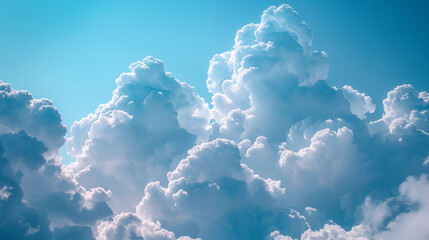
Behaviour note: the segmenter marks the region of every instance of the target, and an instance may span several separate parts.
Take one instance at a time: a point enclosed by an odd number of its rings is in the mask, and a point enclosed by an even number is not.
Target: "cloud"
[[[50,223],[46,215],[42,211],[26,206],[23,202],[23,192],[19,185],[19,174],[15,173],[11,167],[8,160],[1,156],[4,151],[0,144],[0,185],[1,189],[0,210],[2,214],[0,216],[0,238],[5,239],[51,239],[51,233],[49,227]]]
[[[373,113],[375,110],[375,106],[372,102],[372,101],[371,97],[367,96],[363,93],[361,93],[351,87],[352,86],[345,85],[342,89],[344,96],[348,101],[350,104],[350,111],[361,119],[365,119],[367,113]]]
[[[429,153],[425,147],[429,140],[426,128],[427,93],[414,90],[410,85],[400,86],[389,93],[384,103],[384,115],[379,121],[367,122],[365,117],[376,110],[371,98],[347,85],[340,89],[328,85],[329,62],[326,53],[312,50],[312,35],[308,27],[290,6],[270,7],[263,13],[260,23],[246,25],[236,33],[235,44],[231,50],[214,56],[210,63],[207,86],[212,95],[212,110],[186,85],[165,72],[162,62],[153,58],[147,58],[130,66],[131,72],[120,75],[111,101],[100,106],[94,113],[74,124],[68,148],[78,161],[71,167],[85,187],[101,187],[112,190],[112,205],[117,216],[99,226],[98,236],[102,239],[115,238],[147,237],[153,234],[165,234],[165,239],[183,235],[195,238],[242,238],[247,236],[268,237],[304,236],[307,240],[316,237],[342,236],[346,238],[365,237],[369,230],[359,225],[349,232],[344,229],[369,217],[362,212],[363,206],[372,207],[368,199],[378,199],[377,195],[393,196],[395,188],[408,176],[428,172],[422,165]],[[382,223],[383,207],[378,207],[369,228],[378,228]],[[142,196],[136,212],[132,209]],[[208,125],[211,116],[214,121]]]
[[[339,89],[328,84],[329,62],[326,52],[313,50],[311,32],[308,26],[290,6],[283,5],[265,10],[259,23],[248,24],[237,32],[232,50],[214,56],[209,65],[207,87],[212,95],[212,108],[194,92],[193,88],[166,71],[161,60],[149,57],[130,65],[130,72],[121,74],[116,80],[117,86],[110,101],[101,105],[92,113],[73,124],[67,146],[69,154],[77,160],[67,166],[61,165],[58,151],[65,141],[65,129],[58,111],[48,99],[33,99],[29,92],[13,90],[8,83],[0,83],[0,238],[29,239],[95,239],[99,240],[122,239],[302,239],[401,239],[411,236],[414,240],[427,239],[429,234],[423,224],[427,222],[428,200],[429,94],[410,85],[401,85],[389,92],[383,103],[383,117],[371,123],[365,118],[376,110],[371,98],[347,85]]]
[[[284,188],[280,187],[280,182],[262,178],[255,174],[246,165],[242,164],[239,150],[235,143],[225,139],[218,139],[213,141],[196,146],[188,152],[188,156],[180,161],[176,169],[168,174],[169,181],[167,189],[163,187],[157,182],[152,182],[146,186],[145,195],[137,208],[137,214],[140,218],[160,222],[162,226],[180,235],[185,235],[195,238],[209,239],[242,238],[253,238],[258,239],[263,238],[269,234],[271,229],[279,229],[297,232],[308,227],[298,212],[284,207]]]
[[[163,62],[152,57],[147,57],[143,61],[134,63],[130,65],[131,72],[122,74],[116,80],[117,86],[110,101],[106,104],[101,104],[97,110],[81,120],[74,123],[71,129],[72,136],[68,141],[67,146],[70,154],[78,159],[68,167],[77,174],[83,169],[88,169],[78,175],[79,181],[83,186],[92,188],[100,186],[111,190],[115,197],[111,201],[111,206],[116,213],[133,210],[143,195],[144,187],[149,181],[159,180],[166,183],[165,175],[196,142],[200,142],[209,137],[209,113],[208,106],[203,99],[196,95],[192,87],[175,79],[172,74],[165,71]]]
[[[17,191],[23,191],[23,198],[32,208],[40,209],[49,214],[49,218],[52,220],[62,219],[67,222],[70,221],[76,223],[94,224],[97,220],[108,216],[112,214],[110,207],[105,202],[110,196],[104,189],[100,188],[87,190],[77,185],[74,179],[66,175],[61,166],[57,164],[55,160],[46,161],[44,154],[47,150],[43,143],[34,138],[27,135],[23,130],[15,134],[7,133],[0,135],[0,141],[3,151],[4,163],[8,170],[4,175],[11,178],[17,186]],[[13,189],[16,187],[12,187],[7,186],[6,189]],[[9,198],[13,192],[8,192]]]
[[[419,177],[408,177],[406,181],[399,186],[399,198],[404,198],[399,200],[401,200],[407,204],[417,204],[417,208],[413,208],[409,211],[399,213],[392,221],[388,222],[386,229],[375,236],[376,239],[393,239],[391,240],[409,238],[419,240],[427,239],[429,236],[429,232],[425,225],[429,211],[429,183],[427,175],[422,175]]]
[[[370,124],[371,129],[374,133],[388,131],[393,135],[411,134],[417,130],[425,134],[429,134],[429,123],[428,119],[429,109],[429,95],[426,91],[418,92],[412,85],[404,85],[398,86],[387,94],[387,98],[383,100],[384,111],[383,118]]]
[[[375,239],[374,240],[392,239],[392,240],[409,238],[417,240],[423,240],[429,238],[429,232],[425,226],[429,208],[429,182],[426,174],[424,174],[419,177],[408,177],[399,187],[399,194],[383,202],[376,204],[372,203],[370,199],[366,200],[362,210],[365,212],[365,218],[361,224],[354,226],[348,231],[336,224],[327,224],[322,228],[318,230],[307,229],[301,236],[300,240],[322,240],[329,239],[338,240],[342,239],[365,240]],[[273,239],[290,239],[289,236],[282,235],[277,231],[271,233],[270,237]]]
[[[90,227],[82,226],[66,226],[62,228],[55,228],[53,232],[54,238],[56,240],[74,240],[78,239],[83,240],[95,240],[93,237],[92,231]]]
[[[340,89],[330,87],[326,81],[329,64],[325,53],[312,50],[312,36],[306,24],[300,20],[297,13],[287,5],[272,7],[264,12],[260,23],[247,25],[237,32],[233,50],[212,57],[206,83],[213,96],[213,114],[214,118],[212,139],[219,137],[227,138],[238,142],[242,160],[256,173],[263,177],[281,180],[282,187],[286,187],[286,201],[289,205],[302,211],[309,206],[315,208],[329,219],[333,219],[341,225],[350,226],[361,218],[355,215],[367,196],[380,192],[387,195],[395,194],[391,191],[409,175],[417,175],[429,170],[422,167],[428,153],[427,146],[429,140],[427,130],[428,97],[426,92],[419,92],[410,85],[399,86],[389,93],[383,103],[384,113],[380,120],[372,122],[365,121],[367,115],[376,111],[371,98],[347,85]],[[311,224],[321,226],[322,220]]]
[[[338,240],[342,239],[347,240],[367,240],[371,239],[367,234],[367,229],[362,226],[358,226],[354,227],[349,231],[344,230],[340,226],[333,224],[326,224],[321,230],[315,231],[308,230],[301,235],[301,240],[318,240],[333,239]]]
[[[419,129],[405,126],[403,131],[386,131],[370,134],[367,123],[350,117],[325,119],[312,116],[297,123],[290,129],[287,140],[278,146],[279,154],[279,165],[284,173],[275,173],[289,191],[289,201],[296,207],[303,208],[307,205],[317,208],[328,214],[329,217],[342,224],[351,224],[356,220],[354,212],[367,196],[379,192],[386,194],[393,194],[392,190],[408,176],[427,173],[428,169],[422,166],[428,153],[426,146],[429,142],[429,135]],[[387,124],[383,118],[375,123],[369,123],[369,126],[377,124]],[[280,168],[274,167],[263,172],[276,172]],[[427,120],[421,119],[423,126]],[[259,172],[256,167],[254,172]],[[390,111],[386,107],[385,112]]]
[[[0,81],[0,133],[15,133],[23,130],[29,135],[38,139],[50,150],[54,150],[57,149],[64,144],[66,129],[62,123],[60,114],[57,109],[53,106],[53,102],[47,99],[33,99],[31,94],[27,91],[23,90],[13,90],[10,85],[10,84]]]
[[[171,240],[176,240],[175,234],[172,232],[161,228],[161,224],[158,222],[154,222],[142,219],[134,213],[126,212],[128,213],[122,213],[117,215],[110,221],[103,222],[99,225],[97,239],[99,240],[118,239],[143,240],[141,239],[156,240],[160,239]],[[191,238],[186,236],[177,238],[179,240],[191,240]]]
[[[61,121],[59,112],[52,106],[52,102],[46,99],[33,99],[28,91],[14,90],[9,85],[0,81],[0,91],[1,97],[0,110],[2,117],[0,121],[0,212],[2,212],[0,219],[0,239],[55,239],[55,234],[50,230],[54,227],[61,229],[66,225],[71,225],[78,222],[88,225],[81,227],[86,229],[86,235],[93,235],[90,226],[94,227],[97,221],[112,214],[110,207],[106,203],[108,196],[100,197],[105,191],[99,188],[87,190],[79,185],[74,178],[65,171],[60,162],[60,158],[58,154],[59,149],[65,140],[65,128]]]
[[[326,53],[312,50],[312,35],[306,23],[300,20],[298,14],[289,5],[283,5],[279,7],[271,7],[263,13],[260,23],[246,25],[237,32],[233,49],[227,52],[214,56],[210,63],[207,82],[208,89],[213,95],[213,115],[215,119],[213,139],[217,137],[226,137],[238,141],[246,138],[253,139],[259,136],[265,136],[271,141],[280,142],[285,138],[285,134],[294,123],[311,115],[317,115],[326,116],[351,114],[349,104],[344,98],[342,93],[328,86],[323,80],[327,78],[329,70],[329,62]]]
[[[0,199],[3,200],[7,200],[9,197],[11,193],[10,190],[14,189],[11,187],[9,187],[5,185],[5,186],[2,187],[2,189],[0,189]]]

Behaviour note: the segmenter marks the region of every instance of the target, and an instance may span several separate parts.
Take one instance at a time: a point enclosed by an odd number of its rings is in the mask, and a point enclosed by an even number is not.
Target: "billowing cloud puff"
[[[52,106],[52,102],[46,99],[32,99],[31,94],[26,91],[13,90],[9,85],[0,81],[1,107],[0,133],[0,212],[2,212],[0,220],[0,239],[65,239],[57,236],[57,231],[52,232],[53,227],[60,232],[68,227],[76,233],[80,229],[85,229],[85,234],[92,237],[92,231],[90,227],[94,227],[97,221],[113,214],[106,202],[110,195],[103,189],[99,188],[87,190],[79,185],[74,178],[65,172],[61,165],[58,151],[65,140],[65,128],[61,121],[60,113]],[[80,223],[88,225],[80,228],[71,225]]]
[[[286,196],[288,204],[302,211],[309,206],[314,207],[339,223],[349,225],[360,219],[356,215],[359,207],[368,195],[381,191],[388,194],[409,175],[417,175],[429,170],[421,166],[428,155],[427,113],[428,99],[426,92],[419,92],[409,85],[400,86],[390,92],[384,102],[384,113],[382,119],[369,123],[365,122],[366,115],[376,110],[371,98],[347,85],[340,89],[328,86],[325,81],[328,71],[328,61],[325,53],[311,51],[311,35],[306,24],[301,21],[295,11],[286,4],[277,8],[272,7],[264,12],[260,23],[247,25],[237,32],[236,41],[233,50],[215,56],[211,62],[208,74],[207,86],[213,94],[213,115],[215,119],[212,138],[223,137],[237,141],[242,159],[253,171],[263,177],[281,180],[282,186],[287,187]]]
[[[13,90],[10,85],[10,84],[0,81],[0,134],[5,133],[15,133],[23,130],[29,135],[37,138],[50,150],[56,150],[64,144],[66,129],[62,123],[60,114],[57,109],[53,106],[53,102],[47,99],[33,99],[31,94],[27,91],[23,90]]]
[[[350,86],[347,85],[342,88],[344,96],[348,101],[350,104],[350,111],[361,119],[365,119],[367,113],[373,113],[375,110],[375,106],[372,102],[371,97],[367,96],[363,93],[361,93],[354,89]]]
[[[174,233],[168,230],[162,229],[159,222],[154,222],[143,219],[140,218],[137,214],[128,212],[119,214],[110,221],[103,222],[99,225],[98,230],[97,240],[108,240],[112,239],[119,240],[131,239],[136,240],[143,240],[141,239],[154,240],[162,239],[169,240],[193,240],[186,236],[176,238]]]
[[[283,5],[265,10],[260,23],[247,25],[237,32],[233,50],[212,57],[206,86],[213,95],[213,107],[209,112],[205,103],[191,92],[169,86],[178,86],[178,81],[165,72],[161,61],[149,58],[130,66],[132,72],[124,74],[117,80],[118,86],[111,101],[74,125],[68,149],[77,159],[78,179],[86,186],[112,189],[112,204],[117,211],[128,210],[99,226],[98,235],[100,239],[148,238],[161,234],[163,238],[172,239],[176,236],[188,236],[194,238],[244,238],[248,236],[281,238],[298,237],[309,239],[342,237],[346,239],[367,236],[367,232],[382,225],[379,220],[356,226],[348,232],[340,226],[350,226],[369,217],[362,212],[362,206],[370,207],[372,198],[380,192],[386,195],[394,195],[393,189],[408,176],[428,172],[422,165],[428,155],[425,110],[427,103],[425,92],[419,93],[411,87],[415,100],[391,100],[400,94],[399,87],[389,94],[385,102],[383,119],[369,123],[365,121],[366,115],[375,111],[371,98],[347,85],[340,89],[330,87],[326,81],[329,65],[326,53],[312,50],[312,33],[291,7]],[[188,92],[185,111],[177,103],[182,92]],[[144,194],[134,214],[132,205]],[[207,124],[210,114],[214,119],[210,131]],[[171,144],[167,151],[164,144],[166,138]],[[149,132],[152,139],[144,138]],[[391,129],[404,129],[408,131],[395,131]],[[210,142],[203,143],[209,135]],[[379,207],[378,212],[383,213],[383,208]],[[194,147],[185,154],[196,143],[201,143]]]
[[[367,199],[363,207],[365,217],[362,223],[353,227],[348,231],[335,224],[327,224],[322,228],[318,230],[307,229],[301,236],[301,240],[362,240],[407,239],[424,240],[429,238],[429,232],[426,227],[429,208],[429,182],[426,174],[419,177],[408,177],[407,180],[400,185],[398,195],[378,204],[371,203],[371,200]],[[282,235],[277,231],[273,231],[270,236],[273,239],[292,239],[288,236]]]
[[[132,210],[142,197],[145,185],[150,181],[158,180],[166,183],[165,175],[196,142],[204,141],[208,136],[209,111],[208,106],[203,99],[196,95],[192,87],[175,79],[172,75],[164,70],[164,65],[161,61],[151,57],[147,57],[143,61],[134,63],[130,65],[131,72],[122,74],[116,81],[117,87],[113,93],[112,100],[105,104],[100,105],[98,109],[87,117],[73,124],[71,130],[72,136],[69,140],[67,146],[70,154],[78,159],[68,167],[78,174],[79,182],[84,186],[93,188],[100,186],[111,190],[116,197],[112,198],[111,205],[115,211]]]
[[[419,177],[409,177],[399,188],[399,202],[406,205],[410,206],[411,209],[407,211],[397,213],[393,219],[386,224],[386,229],[375,235],[375,239],[389,239],[396,240],[408,238],[412,239],[421,240],[429,238],[429,231],[426,227],[427,217],[429,214],[429,181],[427,175],[422,175]],[[395,211],[395,206],[390,209],[388,213],[391,213]],[[384,217],[390,217],[387,213]]]
[[[338,225],[334,224],[327,224],[321,229],[316,231],[308,230],[303,233],[300,239],[303,240],[369,240],[371,239],[368,234],[368,230],[363,226],[357,226],[352,228],[352,230],[348,231],[345,230]],[[294,240],[290,236],[286,236],[281,234],[277,231],[270,233],[271,239],[276,240]]]
[[[42,211],[34,209],[25,205],[22,198],[23,192],[19,185],[19,175],[13,171],[7,159],[0,157],[0,186],[1,190],[0,199],[0,239],[51,239],[52,234],[49,228],[50,223],[46,215]],[[0,144],[0,156],[3,155],[4,151]]]
[[[246,138],[253,139],[259,136],[265,136],[272,142],[279,142],[283,141],[289,128],[296,122],[312,115],[335,117],[351,114],[350,105],[339,90],[330,87],[323,81],[317,81],[326,79],[329,69],[329,63],[326,53],[312,50],[312,35],[308,28],[307,24],[300,20],[298,15],[289,5],[283,5],[277,8],[273,7],[266,10],[262,16],[260,23],[247,25],[237,32],[234,48],[230,51],[217,55],[211,60],[208,74],[207,85],[213,96],[213,115],[216,121],[213,125],[213,138],[224,137],[239,141]]]
[[[327,128],[319,131],[311,138],[311,144],[307,147],[302,148],[296,152],[286,149],[282,151],[279,160],[280,167],[284,170],[286,186],[290,186],[290,200],[294,200],[298,203],[303,199],[310,199],[304,204],[309,204],[314,207],[323,207],[317,204],[325,204],[329,202],[334,205],[339,206],[339,197],[336,193],[346,193],[355,186],[352,185],[360,183],[358,181],[343,182],[346,179],[356,179],[361,174],[358,170],[359,160],[359,152],[357,147],[354,143],[353,132],[345,126],[335,131]],[[327,201],[311,200],[313,196],[328,194],[321,198]],[[306,188],[306,192],[301,190]],[[325,198],[332,198],[328,200]]]
[[[78,188],[72,180],[62,175],[61,167],[54,164],[55,161],[46,162],[42,154],[47,150],[42,143],[27,135],[22,131],[16,134],[6,134],[0,135],[0,164],[1,168],[0,175],[0,209],[2,213],[0,219],[0,239],[53,239],[64,239],[54,237],[49,226],[59,226],[55,229],[62,229],[65,224],[82,223],[94,226],[96,221],[112,214],[104,199],[96,199],[89,197],[94,190],[88,191]],[[21,147],[19,151],[14,148],[14,143]],[[48,178],[55,181],[47,183],[43,181]],[[87,231],[92,236],[91,227],[86,227]],[[17,143],[26,143],[25,147]],[[42,188],[33,188],[40,184]],[[30,181],[36,182],[31,186]]]
[[[262,172],[266,174],[271,172],[287,187],[289,195],[289,202],[299,209],[309,206],[315,207],[325,212],[329,212],[328,216],[338,222],[352,224],[355,219],[357,208],[364,200],[366,196],[382,191],[386,194],[393,194],[392,189],[399,184],[409,175],[418,175],[429,171],[423,165],[428,153],[429,136],[423,131],[416,129],[398,133],[370,134],[366,124],[353,118],[317,120],[312,117],[299,122],[290,129],[287,140],[278,147],[279,152],[278,165],[270,169],[265,168]],[[258,172],[258,168],[254,168],[255,172]],[[384,123],[382,119],[377,122]]]
[[[383,118],[371,124],[371,130],[374,132],[382,132],[386,130],[390,132],[393,135],[411,134],[416,131],[419,131],[427,135],[429,132],[429,95],[426,91],[418,92],[412,85],[401,85],[388,93],[387,98],[383,100],[384,111]]]
[[[242,164],[239,150],[235,143],[228,140],[218,139],[211,142],[198,145],[189,151],[189,155],[179,163],[176,169],[168,174],[169,183],[167,188],[160,186],[159,182],[153,182],[147,185],[144,197],[137,208],[137,214],[142,218],[160,222],[162,226],[175,232],[176,234],[205,239],[230,239],[249,238],[260,239],[265,237],[273,229],[278,229],[299,232],[307,228],[305,219],[301,218],[299,213],[284,206],[284,188],[280,187],[280,182],[269,179],[264,179],[255,174],[246,165]]]

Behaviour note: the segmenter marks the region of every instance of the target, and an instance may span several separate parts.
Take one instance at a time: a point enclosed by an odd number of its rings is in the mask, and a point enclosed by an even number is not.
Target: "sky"
[[[262,1],[0,1],[0,239],[87,240],[189,240],[196,239],[347,240],[429,240],[429,127],[428,44],[429,4],[416,1]]]

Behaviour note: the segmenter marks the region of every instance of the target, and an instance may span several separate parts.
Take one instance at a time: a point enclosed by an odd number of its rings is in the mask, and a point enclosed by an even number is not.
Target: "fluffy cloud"
[[[330,87],[323,81],[317,81],[326,79],[329,69],[329,63],[326,53],[312,50],[312,35],[308,28],[307,24],[300,20],[298,15],[289,5],[283,5],[277,8],[272,7],[263,12],[260,23],[247,25],[237,32],[233,49],[227,52],[217,55],[211,60],[208,74],[207,85],[213,96],[213,107],[212,111],[216,122],[213,126],[214,131],[213,138],[220,137],[226,137],[238,141],[246,138],[253,139],[259,136],[265,136],[272,142],[281,142],[285,137],[288,130],[294,123],[311,115],[326,116],[339,116],[351,114],[349,104],[340,91]]]
[[[429,94],[424,91],[420,92],[410,85],[403,85],[398,86],[387,94],[387,98],[383,100],[384,112],[382,119],[374,122],[370,125],[372,131],[376,133],[388,131],[393,135],[413,134],[415,131],[419,131],[427,135],[429,132]]]
[[[61,232],[68,227],[76,233],[80,229],[85,229],[86,235],[92,236],[92,231],[90,227],[94,227],[97,221],[112,214],[110,207],[105,202],[108,197],[105,190],[100,188],[87,190],[79,185],[72,176],[68,175],[61,165],[59,159],[58,152],[65,139],[65,128],[61,121],[60,113],[52,106],[52,101],[44,99],[32,99],[31,94],[26,91],[13,90],[9,85],[0,81],[1,109],[0,137],[0,209],[2,213],[0,219],[0,239],[58,239],[56,232],[50,231],[54,227]],[[71,225],[77,223],[88,224],[79,228]]]
[[[300,240],[325,240],[329,239],[338,240],[368,240],[372,239],[376,240],[391,239],[393,240],[410,238],[417,240],[424,240],[429,238],[429,232],[426,227],[427,217],[429,213],[429,182],[426,174],[419,177],[408,177],[407,180],[400,185],[398,195],[378,204],[374,204],[368,197],[363,206],[363,210],[365,213],[365,217],[361,224],[354,226],[348,231],[336,224],[327,224],[322,228],[318,230],[307,229],[301,236]],[[288,236],[283,235],[277,231],[271,233],[270,237],[273,239],[292,239]]]
[[[370,236],[368,235],[368,231],[365,227],[360,225],[352,228],[349,232],[345,230],[338,225],[334,224],[327,224],[321,229],[316,231],[308,230],[303,233],[300,239],[303,240],[371,240]],[[269,235],[274,240],[292,240],[292,238],[288,236],[283,235],[278,232],[274,232]]]
[[[168,240],[176,240],[175,234],[172,232],[161,228],[161,224],[158,222],[154,222],[143,219],[140,218],[137,214],[128,212],[119,214],[110,221],[103,222],[99,225],[98,230],[97,240],[105,240],[114,239],[123,240],[127,239],[140,240],[144,239],[153,240],[163,239]],[[193,240],[186,236],[182,236],[184,237],[176,238],[179,240]]]
[[[57,109],[53,106],[53,102],[47,99],[33,99],[31,94],[27,91],[21,90],[13,90],[10,85],[10,84],[0,81],[0,134],[5,133],[15,133],[23,130],[29,135],[37,138],[50,150],[54,151],[64,144],[66,129],[62,123],[60,114]]]
[[[111,200],[111,205],[116,213],[126,210],[133,210],[143,195],[144,187],[149,181],[159,180],[166,183],[165,175],[195,143],[207,139],[209,131],[209,113],[208,106],[203,99],[196,95],[192,87],[175,79],[171,74],[165,71],[162,61],[147,56],[143,61],[134,63],[130,65],[131,72],[122,74],[116,81],[117,85],[112,98],[107,104],[103,104],[93,113],[79,121],[74,123],[71,129],[72,136],[69,140],[67,146],[70,154],[78,159],[68,167],[77,174],[80,183],[84,186],[93,188],[100,186],[111,190],[115,197]]]
[[[19,176],[11,168],[8,160],[0,156],[0,181],[1,191],[0,210],[2,214],[0,216],[0,238],[5,239],[51,239],[52,235],[49,226],[50,223],[46,215],[42,211],[31,208],[27,206],[23,203],[23,192],[19,185]],[[0,155],[2,155],[4,151],[0,144]]]
[[[262,239],[269,234],[271,229],[280,229],[290,232],[299,232],[307,228],[305,220],[299,213],[284,206],[284,188],[280,187],[280,182],[262,178],[255,174],[246,165],[242,164],[239,150],[235,143],[228,140],[219,139],[199,145],[190,150],[188,156],[179,163],[176,169],[168,174],[169,182],[167,189],[163,187],[157,182],[153,182],[147,185],[144,197],[137,208],[137,213],[141,218],[159,222],[168,229],[178,234],[205,239],[246,238]]]
[[[234,48],[230,51],[217,55],[212,59],[208,74],[207,86],[213,94],[213,115],[215,119],[212,138],[221,137],[232,139],[238,142],[242,160],[256,173],[266,178],[279,179],[287,190],[286,195],[288,204],[302,211],[308,206],[315,207],[329,218],[348,226],[360,219],[356,215],[359,207],[367,196],[380,192],[389,195],[393,194],[392,190],[409,175],[417,175],[429,170],[421,166],[428,154],[427,114],[428,97],[426,92],[419,92],[409,85],[399,86],[389,93],[383,103],[384,113],[380,120],[369,123],[365,121],[366,115],[376,111],[371,98],[347,85],[340,89],[328,85],[324,80],[327,76],[329,64],[325,53],[312,50],[311,41],[312,37],[307,25],[300,20],[297,13],[286,4],[277,8],[271,7],[263,13],[260,23],[247,25],[237,32]]]
[[[150,56],[130,65],[130,72],[121,74],[116,80],[117,86],[110,101],[99,106],[94,112],[73,124],[67,146],[69,154],[77,160],[66,167],[61,165],[58,150],[64,143],[65,130],[59,113],[48,99],[33,99],[28,91],[17,91],[0,81],[0,238],[29,239],[95,239],[100,240],[121,239],[298,239],[304,240],[327,239],[402,239],[410,236],[414,239],[428,239],[426,227],[429,206],[428,197],[429,95],[409,85],[402,85],[389,92],[383,103],[383,115],[378,121],[368,122],[365,118],[376,110],[371,98],[347,85],[341,88],[331,87],[328,83],[329,62],[326,53],[312,50],[312,34],[307,25],[289,5],[283,5],[265,10],[259,23],[246,25],[237,32],[233,49],[214,56],[210,63],[207,86],[212,96],[212,108],[194,92],[193,88],[165,71],[163,62]]]
[[[363,93],[361,93],[354,89],[350,86],[347,85],[342,88],[344,96],[348,101],[350,104],[350,111],[361,119],[365,119],[367,113],[373,113],[375,110],[375,106],[372,102],[371,97],[367,96]]]
[[[369,123],[365,121],[366,115],[374,112],[375,108],[370,97],[346,85],[340,89],[330,87],[326,81],[329,65],[326,53],[312,50],[312,33],[291,7],[284,5],[265,10],[260,23],[247,25],[237,32],[234,49],[214,56],[210,63],[207,85],[213,96],[213,107],[209,113],[205,103],[192,93],[185,113],[176,103],[178,94],[164,94],[172,91],[167,83],[178,84],[176,79],[166,77],[161,61],[149,58],[130,66],[132,73],[123,74],[117,81],[118,86],[111,101],[74,125],[68,148],[77,158],[83,172],[80,181],[92,187],[99,186],[113,190],[113,205],[115,209],[132,211],[122,213],[101,225],[98,232],[101,239],[112,238],[149,237],[149,233],[164,234],[170,238],[181,236],[208,238],[241,238],[248,236],[287,238],[284,233],[293,237],[302,236],[308,239],[336,237],[351,238],[365,237],[368,229],[357,225],[352,231],[345,231],[340,225],[351,227],[354,222],[363,221],[362,205],[371,203],[365,200],[379,192],[388,195],[395,194],[392,190],[408,176],[428,172],[422,165],[429,152],[425,147],[429,140],[425,129],[427,100],[426,92],[418,92],[410,86],[402,86],[390,92],[385,102],[383,119]],[[132,135],[142,129],[159,128],[167,129],[163,133],[147,131],[153,136],[168,136],[174,147],[166,162],[161,156],[142,150],[146,146],[164,146],[162,138],[146,139],[144,134]],[[139,194],[126,196],[137,199],[143,195],[141,186],[149,182],[135,214],[131,208],[119,208],[115,201],[132,206],[134,200],[126,202],[117,189],[116,183]],[[199,140],[186,141],[184,136],[172,133],[179,129]],[[411,89],[412,95],[396,100],[405,87]],[[195,131],[185,124],[189,121],[204,123]],[[214,119],[210,129],[207,125],[210,114]],[[202,143],[190,149],[186,158],[184,153],[196,143]],[[168,105],[158,105],[161,100],[167,100]],[[165,115],[168,111],[176,113],[169,118]],[[129,106],[140,102],[144,103],[134,108]],[[161,119],[172,119],[165,125]],[[208,134],[211,141],[203,144]],[[118,178],[111,182],[106,176]],[[371,227],[378,226],[373,219]],[[205,113],[207,118],[195,113]],[[140,189],[132,187],[137,182]],[[176,139],[180,139],[181,145],[177,145]],[[158,106],[151,109],[150,104]]]
[[[279,173],[279,167],[274,167],[266,172],[276,172],[277,179],[282,180],[289,192],[289,202],[299,209],[303,208],[308,205],[329,213],[328,216],[338,222],[352,224],[355,220],[357,208],[367,196],[380,192],[384,194],[393,194],[392,190],[408,176],[429,172],[423,164],[428,154],[429,135],[417,128],[406,128],[407,131],[382,131],[371,135],[364,122],[349,117],[323,120],[312,117],[295,124],[290,130],[286,141],[278,147],[279,152],[278,165],[283,171]],[[372,124],[387,124],[384,118]],[[389,109],[385,108],[385,117]]]
[[[400,197],[399,201],[405,202],[405,204],[412,206],[411,210],[397,214],[392,221],[388,222],[386,229],[375,236],[376,239],[392,239],[392,240],[409,238],[418,240],[429,239],[429,231],[425,226],[429,212],[429,183],[427,175],[422,175],[418,178],[414,177],[409,177],[399,188]]]

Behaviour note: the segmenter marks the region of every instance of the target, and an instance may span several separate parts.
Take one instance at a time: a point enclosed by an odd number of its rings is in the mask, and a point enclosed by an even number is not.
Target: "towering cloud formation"
[[[428,232],[423,224],[428,221],[429,123],[429,94],[407,85],[399,86],[389,92],[383,103],[383,115],[378,121],[368,122],[366,117],[376,110],[371,98],[347,85],[341,88],[328,86],[329,61],[325,52],[312,50],[312,32],[289,5],[283,5],[265,10],[259,23],[246,25],[236,33],[235,44],[231,50],[214,56],[210,63],[207,86],[212,96],[212,108],[187,85],[166,72],[160,60],[150,57],[130,65],[130,72],[119,75],[111,101],[101,105],[91,114],[73,124],[66,148],[76,161],[67,166],[60,165],[59,148],[64,142],[65,129],[59,114],[50,101],[33,99],[27,91],[15,91],[7,84],[0,82],[0,211],[0,238],[29,239],[268,239],[304,240],[327,239],[402,239],[407,236],[417,240],[429,239]]]
[[[370,97],[348,86],[341,88],[330,87],[324,80],[328,77],[329,65],[326,53],[312,50],[312,33],[291,7],[284,5],[265,10],[260,23],[247,25],[237,32],[234,48],[211,59],[207,82],[208,89],[213,95],[213,108],[208,110],[207,105],[186,86],[165,72],[159,60],[148,58],[130,66],[131,71],[117,79],[118,86],[111,101],[99,107],[96,112],[74,125],[68,149],[78,160],[73,168],[83,169],[78,178],[86,186],[94,187],[100,185],[113,191],[112,204],[116,210],[132,210],[138,198],[143,197],[135,212],[125,212],[100,225],[98,230],[100,239],[137,237],[174,239],[176,235],[207,239],[255,237],[290,238],[285,235],[312,239],[317,236],[367,237],[386,226],[386,221],[377,220],[380,216],[368,214],[369,205],[377,206],[368,199],[377,199],[378,191],[383,196],[394,196],[392,190],[410,175],[417,175],[428,171],[423,164],[428,153],[426,147],[429,140],[426,129],[427,93],[418,91],[407,85],[401,86],[389,93],[385,101],[383,118],[374,122],[365,122],[367,114],[373,113],[375,109]],[[335,223],[351,226],[356,222],[363,223],[348,232]],[[194,147],[185,154],[194,144],[206,141],[208,136],[211,141]],[[209,128],[208,121],[212,115],[214,121]],[[166,152],[165,143],[171,144]]]
[[[113,93],[112,100],[99,106],[95,113],[75,123],[71,129],[72,137],[68,142],[68,148],[71,155],[78,159],[72,164],[76,171],[80,171],[78,179],[84,186],[91,187],[101,186],[111,190],[116,197],[112,198],[111,205],[116,212],[127,210],[133,210],[142,197],[145,186],[148,182],[157,180],[166,183],[165,176],[178,162],[195,143],[205,141],[208,136],[209,109],[203,99],[195,95],[193,88],[188,85],[177,80],[170,73],[165,72],[163,63],[155,58],[147,57],[143,61],[130,64],[131,73],[123,73],[116,81],[117,87]]]
[[[250,24],[245,26],[237,32],[234,48],[230,51],[217,55],[211,60],[208,75],[207,85],[213,96],[213,114],[216,120],[214,137],[226,137],[236,140],[247,138],[255,138],[261,135],[268,137],[270,141],[278,143],[284,139],[289,128],[296,122],[310,115],[331,116],[346,114],[350,113],[348,104],[341,93],[330,88],[323,80],[327,78],[329,69],[329,62],[326,53],[312,50],[312,34],[309,30],[307,25],[299,19],[298,14],[289,6],[283,5],[277,8],[272,7],[266,10],[262,16],[260,24]]]

